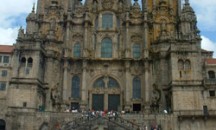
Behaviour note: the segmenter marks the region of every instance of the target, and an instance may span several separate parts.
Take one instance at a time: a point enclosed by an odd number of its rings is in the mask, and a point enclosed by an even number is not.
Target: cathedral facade
[[[213,52],[206,51],[201,48],[201,41],[200,32],[197,27],[197,21],[196,16],[188,0],[185,0],[182,8],[181,0],[142,0],[141,4],[136,0],[86,0],[83,4],[82,0],[38,0],[36,12],[34,7],[26,19],[27,24],[26,31],[20,27],[17,41],[11,52],[10,76],[8,82],[5,97],[2,102],[4,111],[0,116],[6,125],[4,126],[9,130],[43,130],[48,129],[52,130],[60,128],[61,124],[75,119],[77,115],[65,113],[63,112],[68,109],[76,109],[81,111],[92,110],[100,111],[104,110],[109,111],[124,111],[132,113],[142,113],[143,117],[138,120],[141,130],[142,120],[148,130],[153,122],[160,124],[160,128],[166,130],[205,130],[206,127],[210,130],[215,130],[216,104],[215,89],[216,81],[215,76],[216,64],[216,60],[212,58]],[[133,117],[124,117],[129,120],[139,115],[134,114]]]

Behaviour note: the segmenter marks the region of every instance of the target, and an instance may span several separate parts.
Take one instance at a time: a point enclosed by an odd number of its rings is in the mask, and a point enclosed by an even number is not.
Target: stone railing
[[[212,117],[216,117],[216,110],[209,110],[207,111],[207,115],[204,114],[203,110],[180,110],[182,111],[178,111],[174,112],[174,114],[180,117],[206,117],[204,116]]]
[[[211,79],[205,78],[204,80],[204,84],[209,85],[215,85],[216,83],[216,79]]]

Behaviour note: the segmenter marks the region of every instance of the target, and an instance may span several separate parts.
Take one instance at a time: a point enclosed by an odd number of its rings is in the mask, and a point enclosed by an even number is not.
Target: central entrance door
[[[93,110],[98,111],[103,111],[104,109],[104,94],[93,94],[92,97],[92,106]]]
[[[121,91],[120,86],[116,80],[116,79],[113,78],[108,76],[104,76],[99,78],[94,82],[93,87],[91,91],[92,97],[90,97],[92,109],[98,111],[103,110],[107,110],[112,111],[110,110],[117,111],[118,111],[118,108],[120,108],[120,97]]]
[[[108,109],[109,111],[113,110],[114,111],[118,111],[118,109],[120,106],[120,95],[116,94],[109,94],[108,97]]]
[[[5,128],[6,124],[4,120],[0,119],[0,130],[5,130]]]

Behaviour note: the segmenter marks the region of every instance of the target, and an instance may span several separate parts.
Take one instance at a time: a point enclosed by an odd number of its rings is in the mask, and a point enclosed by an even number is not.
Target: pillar
[[[129,42],[130,44],[129,40],[130,42],[129,29],[129,23],[130,19],[129,16],[129,12],[127,12],[126,19],[126,32],[125,36],[126,34],[125,40],[126,38],[125,45],[125,56],[126,58],[130,58],[130,49]]]
[[[145,83],[144,81],[145,85],[144,83],[145,87],[144,91],[145,95],[144,102],[145,107],[145,111],[146,113],[150,113],[150,95],[151,91],[150,86],[150,67],[148,59],[147,61],[146,59],[144,63],[145,69]]]
[[[130,65],[130,61],[126,61],[125,64],[126,71],[125,74],[125,108],[123,109],[127,110],[131,110],[131,103],[130,105],[131,99],[130,101],[131,97],[131,84],[130,80],[131,82],[130,69],[129,71]]]
[[[67,100],[69,96],[68,93],[69,89],[68,91],[68,79],[69,81],[68,76],[68,63],[66,59],[64,63],[64,68],[63,81],[63,101]]]
[[[82,99],[80,106],[82,110],[85,109],[86,109],[88,102],[88,94],[87,83],[86,85],[87,81],[86,76],[87,72],[86,68],[87,70],[87,61],[84,60],[83,63],[83,67],[82,78],[82,82],[81,97],[81,101]]]

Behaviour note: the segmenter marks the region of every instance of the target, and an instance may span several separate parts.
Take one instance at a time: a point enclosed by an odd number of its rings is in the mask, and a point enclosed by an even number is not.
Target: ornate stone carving
[[[152,113],[158,113],[159,111],[159,105],[161,104],[159,104],[161,97],[161,90],[157,88],[159,87],[155,84],[153,84],[153,88],[154,88],[152,92],[151,102],[151,106],[150,106],[152,109]]]
[[[132,64],[130,68],[130,70],[131,74],[136,75],[141,75],[144,71],[143,67],[141,66],[144,66],[140,63],[136,62]]]
[[[112,0],[102,0],[102,5],[104,9],[111,9],[113,7],[114,1]]]
[[[136,35],[131,36],[131,41],[134,43],[140,43],[142,41],[142,37],[136,34]]]
[[[84,13],[85,13],[84,8],[82,4],[80,4],[75,7],[74,16],[77,18],[79,18],[83,17]]]

